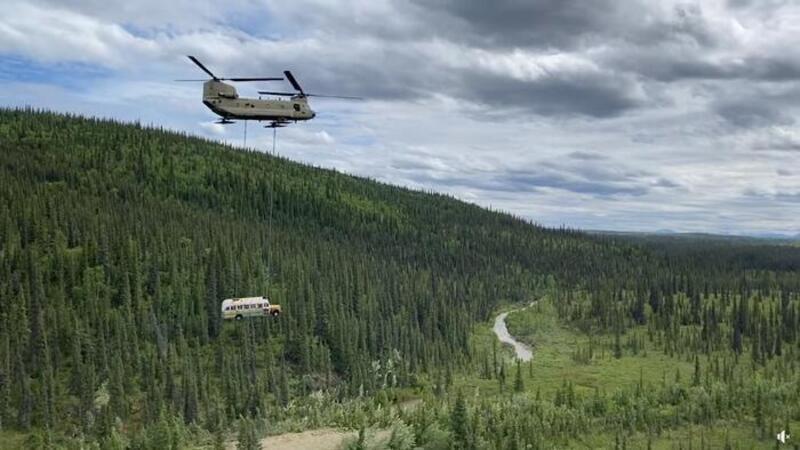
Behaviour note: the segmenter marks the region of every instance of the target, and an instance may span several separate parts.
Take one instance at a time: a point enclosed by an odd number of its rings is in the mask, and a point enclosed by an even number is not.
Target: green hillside
[[[401,400],[402,395],[441,394],[420,408],[437,408],[441,431],[458,433],[459,422],[448,418],[455,385],[472,386],[472,376],[490,381],[497,375],[482,372],[491,350],[475,333],[499,307],[547,295],[561,318],[579,332],[618,338],[639,332],[663,352],[726,358],[752,351],[754,365],[772,368],[735,374],[758,377],[773,406],[800,420],[800,377],[786,373],[797,365],[800,346],[800,248],[773,246],[648,245],[567,230],[551,230],[444,196],[399,188],[163,130],[43,112],[1,110],[0,115],[0,428],[9,440],[29,446],[72,445],[95,441],[110,449],[121,442],[136,448],[179,447],[231,429],[239,418],[267,418],[269,423],[292,419],[358,428],[376,417],[374,407]],[[222,323],[219,310],[223,297],[266,295],[284,308],[281,318]],[[468,401],[464,413],[473,419],[474,444],[502,431],[478,420],[479,406]],[[543,433],[516,442],[540,445],[554,437]],[[328,400],[315,411],[306,405],[319,392]],[[613,429],[642,432],[648,423],[636,422]],[[749,403],[735,404],[742,419],[750,420]],[[558,399],[557,408],[579,408]],[[742,400],[757,406],[762,397]],[[531,412],[526,403],[513,406]]]

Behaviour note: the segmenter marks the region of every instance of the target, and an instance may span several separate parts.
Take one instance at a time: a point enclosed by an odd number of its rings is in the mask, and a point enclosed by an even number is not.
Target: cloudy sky
[[[800,1],[786,0],[528,0],[228,0],[7,0],[0,21],[0,104],[33,106],[152,123],[241,145],[243,137],[242,123],[221,127],[200,101],[201,83],[175,83],[172,79],[204,77],[184,56],[193,53],[219,76],[277,76],[291,68],[307,91],[367,97],[360,102],[319,99],[313,103],[317,119],[278,131],[277,153],[297,160],[407,186],[448,193],[465,200],[518,214],[545,225],[614,230],[673,230],[748,234],[772,232],[800,234]],[[250,124],[247,145],[271,149],[272,133]],[[239,83],[241,96],[266,88],[289,89],[287,84]]]

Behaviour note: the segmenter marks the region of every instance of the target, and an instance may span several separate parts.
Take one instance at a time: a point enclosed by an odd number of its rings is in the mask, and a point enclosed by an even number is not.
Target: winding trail
[[[532,359],[533,355],[532,349],[528,346],[516,340],[509,332],[505,322],[506,318],[509,313],[524,310],[536,304],[536,301],[532,301],[528,306],[501,313],[496,317],[494,322],[493,331],[502,343],[510,344],[514,348],[517,358],[524,362],[526,362]]]

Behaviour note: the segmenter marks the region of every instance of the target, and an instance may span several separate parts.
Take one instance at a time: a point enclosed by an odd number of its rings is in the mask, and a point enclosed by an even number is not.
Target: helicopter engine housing
[[[209,80],[203,84],[203,94],[204,100],[209,99],[214,99],[223,98],[234,99],[238,98],[238,94],[236,90],[232,85],[214,80]]]

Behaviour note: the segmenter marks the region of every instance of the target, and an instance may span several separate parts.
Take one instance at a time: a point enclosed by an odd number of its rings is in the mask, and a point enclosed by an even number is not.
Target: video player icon
[[[786,443],[786,442],[790,437],[791,436],[784,431],[786,430],[782,430],[781,432],[777,434],[777,440],[782,443]]]

